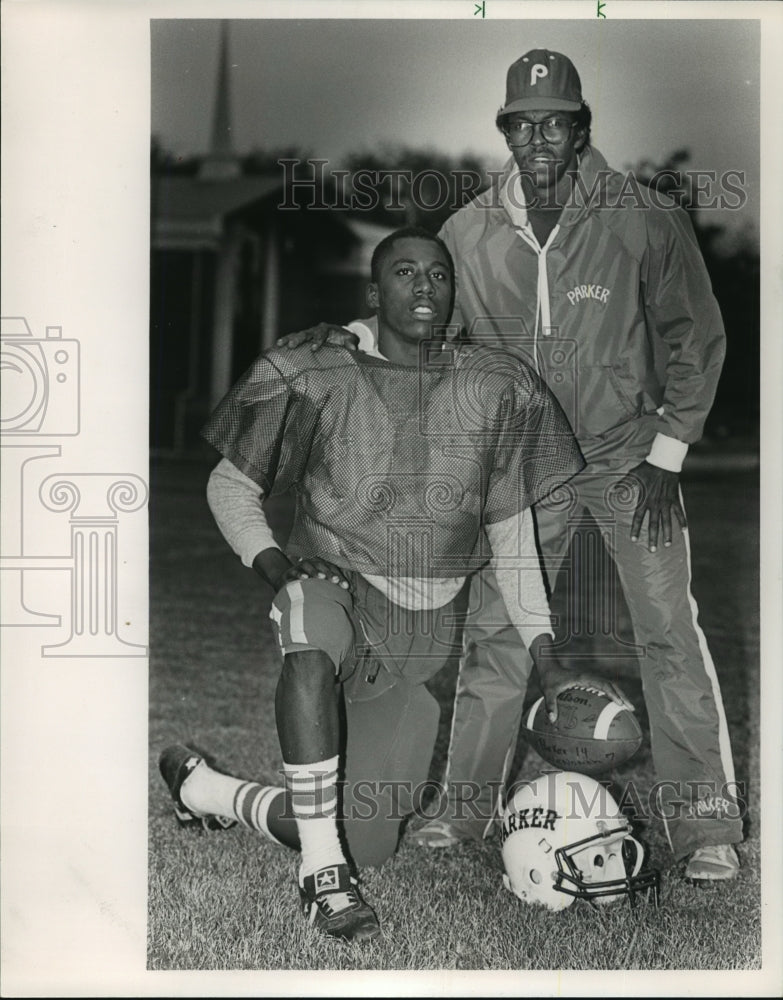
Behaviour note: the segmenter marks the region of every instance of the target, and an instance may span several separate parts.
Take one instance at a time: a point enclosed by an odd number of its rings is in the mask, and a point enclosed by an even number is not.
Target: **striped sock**
[[[286,786],[290,794],[292,809],[300,838],[302,858],[299,877],[300,881],[324,867],[346,862],[339,841],[337,826],[337,779],[338,755],[326,760],[304,764],[283,764]]]
[[[180,793],[184,805],[199,815],[216,815],[235,819],[246,827],[257,831],[275,843],[281,843],[270,831],[267,824],[267,818],[270,806],[277,796],[284,794],[284,788],[277,786],[266,786],[213,771],[203,759],[183,783]]]

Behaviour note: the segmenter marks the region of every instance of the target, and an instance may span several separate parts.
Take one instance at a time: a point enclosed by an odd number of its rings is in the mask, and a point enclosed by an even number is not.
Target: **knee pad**
[[[270,611],[270,618],[274,623],[277,640],[283,655],[296,651],[321,650],[329,656],[338,672],[342,663],[353,649],[354,631],[350,615],[353,607],[351,596],[346,590],[328,581],[317,579],[306,579],[288,582],[276,595]]]

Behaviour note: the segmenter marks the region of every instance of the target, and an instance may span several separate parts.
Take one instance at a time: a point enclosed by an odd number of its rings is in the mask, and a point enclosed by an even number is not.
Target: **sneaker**
[[[189,808],[182,802],[181,795],[182,786],[194,769],[203,761],[212,766],[212,759],[196,752],[187,746],[176,744],[165,748],[159,758],[160,771],[172,797],[175,817],[180,826],[197,831],[227,830],[238,824],[236,820],[215,815],[199,814]]]
[[[739,872],[740,865],[736,851],[732,845],[711,845],[698,848],[690,857],[685,872],[685,879],[697,883],[707,883],[717,881],[727,881],[736,878]]]
[[[412,842],[418,846],[434,849],[449,848],[455,846],[463,839],[452,824],[442,819],[432,819],[419,829],[411,832],[408,835]]]
[[[376,914],[360,895],[357,881],[350,873],[349,866],[345,863],[324,867],[304,878],[303,885],[299,889],[303,912],[310,924],[329,936],[345,940],[371,940],[380,934],[380,927]]]

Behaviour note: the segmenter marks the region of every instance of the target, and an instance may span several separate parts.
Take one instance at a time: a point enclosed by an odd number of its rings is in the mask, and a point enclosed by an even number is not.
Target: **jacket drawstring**
[[[541,247],[528,225],[525,229],[515,225],[515,232],[536,252],[538,259],[536,318],[534,332],[533,354],[536,371],[540,374],[538,351],[538,342],[539,330],[546,336],[551,328],[551,310],[546,256],[549,248],[559,229],[559,225],[555,225],[543,247]]]

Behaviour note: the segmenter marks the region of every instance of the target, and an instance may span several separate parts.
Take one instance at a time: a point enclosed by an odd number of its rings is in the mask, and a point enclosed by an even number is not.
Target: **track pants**
[[[553,586],[571,541],[573,527],[587,510],[600,526],[604,542],[616,565],[640,651],[641,678],[649,720],[656,785],[647,813],[662,818],[672,850],[678,859],[702,845],[741,842],[742,835],[729,736],[717,676],[704,634],[698,624],[696,604],[691,593],[691,564],[688,534],[675,525],[671,548],[665,548],[661,537],[657,551],[651,554],[645,543],[647,524],[638,543],[629,539],[635,500],[613,491],[617,475],[581,475],[535,508],[539,542],[549,582]],[[466,837],[480,838],[490,832],[499,787],[505,781],[516,743],[531,661],[507,615],[492,573],[484,570],[473,578],[454,713],[446,777],[449,817]],[[473,802],[463,801],[467,788]]]

